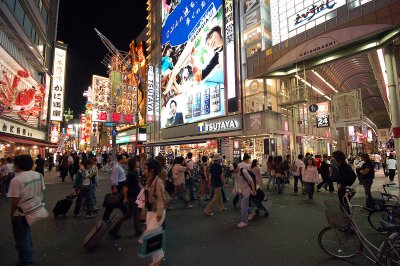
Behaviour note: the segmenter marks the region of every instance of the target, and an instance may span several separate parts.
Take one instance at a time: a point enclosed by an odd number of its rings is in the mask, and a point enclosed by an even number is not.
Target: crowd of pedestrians
[[[109,235],[115,239],[121,238],[119,231],[124,222],[132,219],[135,236],[140,236],[139,243],[148,232],[165,227],[166,209],[172,210],[179,205],[174,202],[178,199],[182,201],[185,209],[193,208],[194,201],[204,200],[203,211],[206,216],[214,216],[216,209],[221,216],[228,210],[226,194],[224,188],[226,184],[225,178],[228,174],[233,177],[234,185],[232,190],[234,206],[240,206],[237,228],[247,227],[260,210],[256,203],[262,202],[264,196],[259,200],[259,193],[263,194],[263,180],[262,167],[256,159],[252,160],[248,154],[244,154],[239,164],[227,162],[225,157],[218,154],[201,157],[198,163],[193,162],[193,155],[190,151],[185,157],[176,156],[172,161],[160,154],[153,159],[146,154],[135,156],[127,154],[118,154],[110,175],[110,192],[122,199],[117,204],[105,205],[102,220],[111,226],[111,215],[114,209],[119,209],[123,214],[110,228]],[[367,207],[374,206],[371,191],[376,169],[375,163],[368,154],[351,155],[347,158],[342,151],[334,151],[331,157],[325,155],[300,154],[294,161],[290,156],[269,156],[265,165],[267,182],[265,188],[271,193],[285,194],[289,184],[293,181],[293,193],[297,194],[301,192],[312,202],[316,194],[324,189],[333,194],[337,194],[341,205],[346,208],[342,200],[345,193],[345,187],[351,186],[358,176],[359,183],[364,187]],[[28,155],[20,155],[13,158],[0,159],[1,195],[12,197],[12,222],[20,260],[25,266],[32,262],[32,240],[30,228],[19,206],[22,200],[31,197],[43,197],[45,160],[38,155],[35,161]],[[73,213],[75,217],[81,217],[81,209],[86,211],[85,218],[93,218],[99,209],[96,205],[96,195],[99,169],[109,161],[109,155],[105,153],[101,154],[69,152],[62,155],[58,153],[56,159],[57,163],[56,167],[60,172],[61,179],[64,183],[68,174],[73,182],[73,194],[77,196]],[[396,161],[393,155],[389,153],[383,166],[392,182],[396,173]],[[163,250],[152,254],[152,265],[160,265],[164,257]],[[146,223],[145,230],[141,225],[141,221]],[[198,191],[194,186],[199,181]],[[165,191],[168,184],[172,189]]]

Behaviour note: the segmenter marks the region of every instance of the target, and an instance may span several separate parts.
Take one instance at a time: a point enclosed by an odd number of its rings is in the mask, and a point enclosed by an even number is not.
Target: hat
[[[250,155],[246,153],[243,155],[243,160],[251,159]]]
[[[217,161],[220,160],[220,156],[219,153],[217,153],[213,155],[213,161]]]

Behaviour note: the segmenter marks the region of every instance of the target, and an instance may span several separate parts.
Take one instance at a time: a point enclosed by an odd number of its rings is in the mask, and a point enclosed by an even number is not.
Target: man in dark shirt
[[[170,103],[170,113],[166,123],[166,127],[183,124],[183,115],[181,112],[177,112],[177,102],[174,100],[173,99]]]
[[[45,161],[41,156],[39,153],[37,156],[38,159],[35,162],[36,166],[35,171],[41,173],[43,175],[44,175],[44,171]]]
[[[332,181],[329,176],[329,166],[327,162],[328,158],[328,155],[326,154],[323,155],[323,160],[321,163],[320,169],[320,173],[322,178],[322,182],[320,182],[317,186],[318,193],[323,185],[326,190],[329,185],[329,192],[333,194],[334,194],[334,187]]]
[[[205,214],[211,217],[213,214],[212,210],[218,202],[220,208],[220,212],[224,212],[227,210],[224,206],[223,200],[222,197],[221,190],[224,184],[223,171],[222,167],[220,163],[220,155],[216,153],[213,157],[213,162],[210,167],[211,179],[212,186],[214,187],[215,193],[214,191],[214,196],[204,210]]]

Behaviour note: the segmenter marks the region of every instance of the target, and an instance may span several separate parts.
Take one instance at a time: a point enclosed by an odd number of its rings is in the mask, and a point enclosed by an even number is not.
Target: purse
[[[42,201],[41,197],[32,197],[20,203],[19,204],[18,206],[20,210],[25,216],[27,223],[31,226],[38,221],[46,218],[50,215],[44,206],[45,205]]]
[[[144,209],[145,203],[145,192],[144,194],[145,189],[143,187],[137,197],[136,201],[134,202],[137,204],[138,208],[143,209]]]
[[[117,192],[118,193],[112,193],[106,194],[103,203],[103,207],[117,207],[122,203],[123,199],[123,197],[121,193]]]
[[[141,238],[139,242],[140,242],[139,248],[138,251],[138,256],[142,258],[146,257],[160,250],[164,249],[166,240],[166,236],[165,231],[161,226],[160,228],[146,232]]]

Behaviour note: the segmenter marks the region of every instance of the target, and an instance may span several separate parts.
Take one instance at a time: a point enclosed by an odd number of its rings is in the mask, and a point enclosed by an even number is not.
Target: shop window
[[[31,38],[32,32],[32,24],[28,17],[25,15],[24,21],[23,25],[25,33]]]
[[[253,45],[247,49],[246,50],[246,54],[247,58],[251,56],[260,51],[261,51],[261,42],[258,43],[254,45]]]

